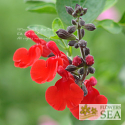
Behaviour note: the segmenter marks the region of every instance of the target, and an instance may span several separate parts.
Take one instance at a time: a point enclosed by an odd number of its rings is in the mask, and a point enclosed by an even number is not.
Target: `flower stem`
[[[84,82],[87,75],[87,66],[85,64],[84,69],[85,71],[83,75],[82,74],[79,84],[81,88],[82,86],[82,85]],[[78,19],[78,40],[79,40],[83,39],[81,37],[81,29],[80,31],[81,27],[80,25],[79,27],[79,16]],[[85,60],[85,53],[83,48],[81,47],[80,46],[80,51],[83,59]]]

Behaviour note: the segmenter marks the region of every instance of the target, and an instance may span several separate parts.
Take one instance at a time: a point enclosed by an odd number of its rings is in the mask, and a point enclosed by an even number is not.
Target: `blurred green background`
[[[71,121],[70,117],[72,117],[68,109],[61,112],[54,110],[45,100],[45,92],[49,85],[54,85],[59,78],[58,74],[52,82],[40,85],[31,80],[30,75],[30,67],[25,69],[15,68],[12,58],[15,50],[21,47],[29,48],[29,47],[34,44],[31,40],[18,39],[21,34],[18,34],[21,27],[22,29],[20,30],[22,34],[27,30],[27,26],[34,24],[44,25],[51,28],[51,24],[53,20],[58,15],[30,13],[24,10],[29,6],[29,4],[25,4],[23,0],[18,1],[16,0],[11,0],[7,1],[0,1],[0,125],[38,125],[40,120],[41,116],[46,115],[51,117],[55,120],[61,125],[70,125]],[[108,103],[117,104],[122,104],[122,120],[118,121],[104,121],[103,124],[101,120],[97,124],[112,125],[110,124],[117,125],[121,125],[125,120],[125,34],[122,33],[118,34],[111,34],[104,30],[99,28],[93,32],[86,32],[85,38],[88,42],[88,47],[90,48],[91,52],[95,59],[95,63],[94,66],[96,70],[94,75],[97,79],[98,83],[96,87],[99,91],[107,97],[109,101]],[[125,2],[124,0],[119,0],[117,4],[115,5],[121,15],[122,15],[125,10],[124,8]],[[79,49],[73,52],[75,57],[75,53],[79,54]],[[24,39],[26,36],[22,35]],[[87,124],[93,124],[91,122]]]

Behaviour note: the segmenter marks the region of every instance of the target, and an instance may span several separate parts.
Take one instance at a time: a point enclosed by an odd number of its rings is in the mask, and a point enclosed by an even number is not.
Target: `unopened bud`
[[[72,7],[66,6],[65,5],[67,13],[71,15],[72,15],[72,14],[74,11]]]
[[[77,24],[75,20],[73,20],[70,22],[74,25],[76,25]]]
[[[85,60],[86,58],[86,63],[89,67],[90,66],[94,64],[94,59],[92,55],[87,55],[89,56],[86,56]]]
[[[76,26],[68,26],[67,31],[69,33],[74,33],[76,30]]]
[[[86,30],[92,31],[96,29],[95,25],[91,23],[87,24],[85,24],[84,27]]]
[[[78,74],[82,75],[83,73],[84,75],[84,68],[82,68],[78,70]]]
[[[77,18],[78,15],[77,14],[75,10],[72,14],[73,17],[76,18]]]
[[[69,41],[68,45],[71,46],[75,46],[73,45],[77,42],[74,40],[73,41]]]
[[[87,8],[83,8],[83,14],[85,15],[87,12]]]
[[[86,55],[90,54],[90,49],[89,48],[85,48],[85,55],[88,56]]]
[[[95,72],[95,68],[91,67],[88,67],[88,72],[92,74],[96,73]]]
[[[67,56],[68,59],[70,64],[72,64],[72,60]]]
[[[79,26],[84,26],[85,25],[85,21],[84,20],[80,20],[79,24],[81,25]]]
[[[74,46],[76,49],[80,47],[79,46],[78,43],[75,43]]]
[[[84,29],[81,29],[81,37],[83,38],[85,34],[85,33]]]
[[[80,40],[78,43],[80,47],[85,48],[87,44],[88,43],[84,40]]]
[[[68,65],[65,70],[66,70],[70,72],[74,71],[78,68],[76,66],[72,65]]]
[[[80,6],[81,5],[77,4],[76,3],[75,10],[79,8]]]
[[[76,66],[80,65],[82,62],[82,61],[81,57],[77,56],[76,55],[73,59],[72,64]]]
[[[76,37],[72,34],[68,33],[67,31],[63,29],[60,29],[56,32],[58,36],[59,37],[63,39],[72,40],[76,40]]]
[[[84,95],[85,97],[88,93],[86,86],[84,84],[82,86],[82,90],[84,91]]]

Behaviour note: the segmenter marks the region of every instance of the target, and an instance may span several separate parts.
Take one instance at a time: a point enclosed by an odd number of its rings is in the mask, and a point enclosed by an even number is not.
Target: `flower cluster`
[[[72,114],[78,119],[79,119],[78,113],[79,109],[79,104],[107,104],[107,98],[99,93],[99,91],[93,87],[97,84],[97,80],[93,77],[92,76],[89,80],[85,80],[86,76],[90,73],[93,74],[96,70],[92,67],[94,63],[94,59],[92,55],[90,55],[90,49],[86,47],[88,43],[84,40],[81,39],[83,38],[85,33],[84,29],[91,31],[95,30],[96,29],[94,25],[92,24],[86,24],[84,20],[79,16],[86,15],[87,9],[83,8],[79,5],[77,3],[74,11],[72,7],[66,7],[66,11],[71,15],[77,19],[71,21],[73,25],[68,27],[67,31],[63,29],[59,29],[56,33],[61,39],[64,39],[69,40],[68,46],[73,46],[77,49],[78,48],[80,48],[81,56],[75,56],[72,61],[66,54],[59,50],[59,49],[54,41],[51,41],[47,42],[36,35],[34,31],[30,30],[25,33],[25,36],[29,38],[36,43],[35,45],[31,46],[28,51],[26,48],[18,48],[14,54],[13,59],[15,67],[25,68],[31,65],[31,69],[30,73],[32,80],[39,84],[52,81],[57,73],[62,77],[62,78],[57,81],[54,86],[50,86],[46,91],[45,96],[46,100],[49,104],[51,106],[56,110],[63,111],[67,106]],[[77,29],[78,31],[78,38],[73,34]],[[47,60],[40,59],[41,56],[47,58]]]

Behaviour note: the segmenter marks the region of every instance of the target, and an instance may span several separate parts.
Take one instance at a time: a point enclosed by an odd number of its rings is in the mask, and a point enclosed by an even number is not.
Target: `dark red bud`
[[[94,64],[94,59],[92,55],[87,55],[89,56],[86,56],[85,60],[86,58],[86,63],[89,67],[90,66]]]
[[[82,63],[82,59],[78,56],[77,56],[73,58],[72,64],[76,66],[80,65]]]

